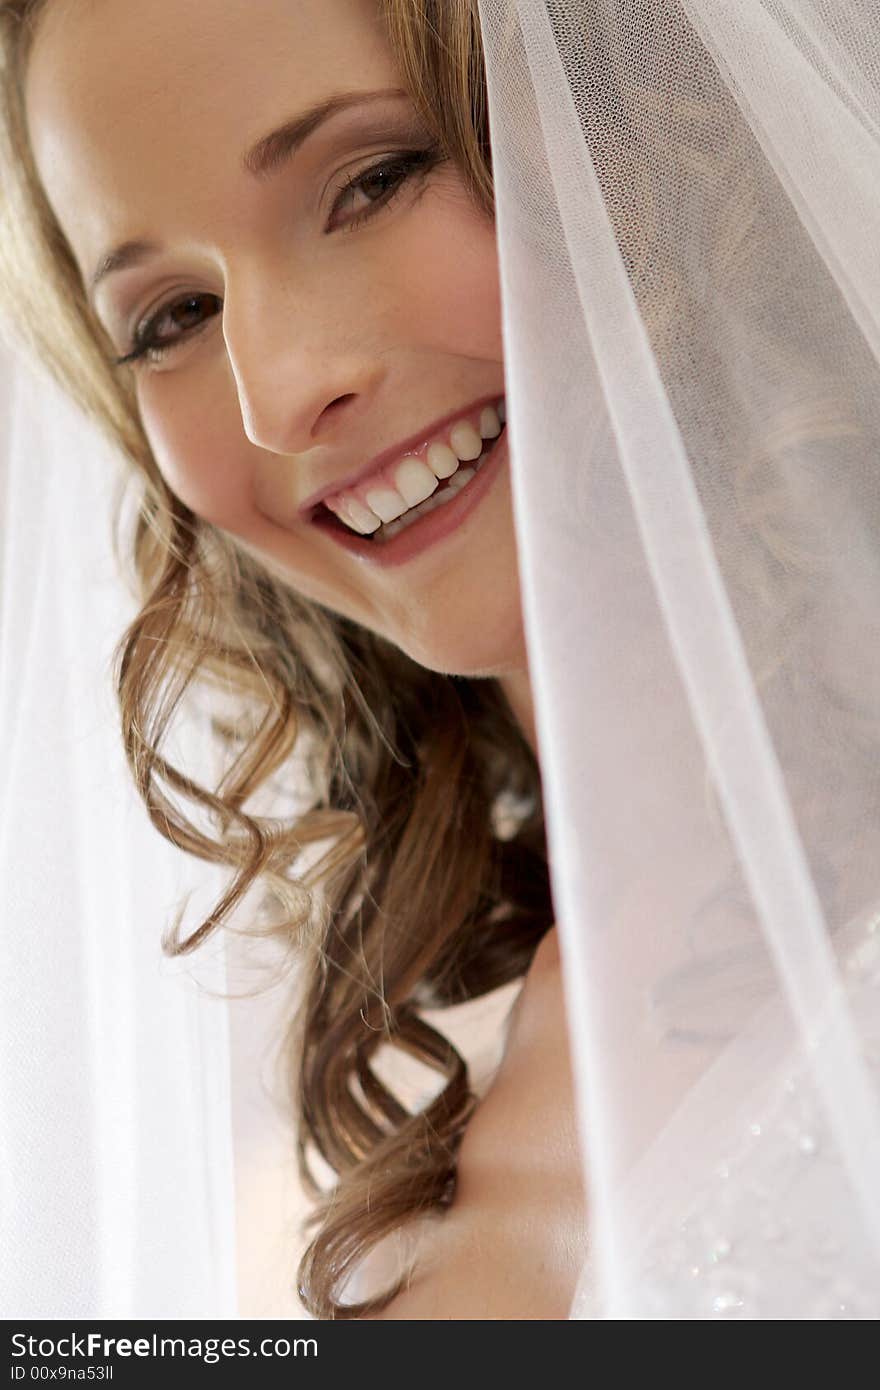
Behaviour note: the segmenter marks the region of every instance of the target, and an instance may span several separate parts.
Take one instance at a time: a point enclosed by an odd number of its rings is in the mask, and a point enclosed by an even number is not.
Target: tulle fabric
[[[227,989],[224,950],[203,953],[197,970],[162,957],[158,938],[187,888],[203,907],[220,885],[205,865],[186,860],[154,831],[136,795],[124,762],[109,669],[112,648],[135,611],[111,554],[110,502],[121,464],[54,387],[16,357],[12,342],[0,348],[0,773],[0,867],[3,968],[0,974],[0,1316],[7,1318],[231,1317],[237,1308],[235,1193],[229,1015],[209,994]],[[204,731],[191,721],[183,737],[204,742]]]
[[[876,919],[880,901],[877,728],[880,705],[880,496],[877,477],[880,166],[877,135],[880,13],[865,2],[479,0],[486,55],[503,299],[509,433],[522,580],[593,1245],[572,1316],[695,1318],[876,1316],[880,1309],[880,1108],[878,1098]]]
[[[17,348],[9,327],[0,346],[0,678],[0,872],[4,969],[0,977],[0,1317],[21,1319],[306,1317],[294,1281],[306,1204],[295,1170],[291,1119],[280,1094],[280,1041],[290,1006],[291,972],[266,942],[258,951],[246,940],[247,912],[193,956],[171,961],[161,951],[161,936],[182,905],[191,928],[229,886],[222,870],[180,854],[150,824],[123,758],[110,655],[137,606],[112,553],[111,509],[125,469],[105,440]],[[175,753],[194,772],[216,782],[221,755],[208,730],[205,705],[191,701],[174,731]]]

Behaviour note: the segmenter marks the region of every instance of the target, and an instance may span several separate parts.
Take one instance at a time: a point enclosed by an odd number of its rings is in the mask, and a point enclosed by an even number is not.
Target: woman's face
[[[431,140],[404,94],[348,104],[305,132],[292,150],[278,139],[243,161],[259,140],[331,98],[401,89],[374,0],[49,0],[33,49],[26,90],[28,121],[39,173],[87,285],[104,265],[90,299],[120,356],[135,350],[138,326],[165,355],[141,357],[133,368],[145,430],[162,473],[181,499],[304,595],[383,634],[428,668],[462,674],[502,675],[525,668],[505,431],[494,448],[492,415],[483,415],[483,463],[465,486],[475,437],[455,424],[480,425],[482,410],[504,396],[500,301],[494,224],[473,205],[452,162],[431,163]],[[431,494],[429,513],[393,529],[392,513]],[[109,268],[108,253],[131,241],[150,243]]]

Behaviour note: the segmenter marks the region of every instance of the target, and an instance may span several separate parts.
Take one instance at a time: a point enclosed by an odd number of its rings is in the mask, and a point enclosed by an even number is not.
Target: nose
[[[295,296],[267,278],[259,287],[252,282],[236,292],[228,281],[223,311],[223,332],[237,392],[244,431],[248,439],[263,450],[289,457],[337,440],[341,433],[357,424],[377,386],[382,370],[377,353],[370,353],[367,344],[352,341],[358,317],[351,315],[350,303],[335,311],[331,296],[299,286]]]

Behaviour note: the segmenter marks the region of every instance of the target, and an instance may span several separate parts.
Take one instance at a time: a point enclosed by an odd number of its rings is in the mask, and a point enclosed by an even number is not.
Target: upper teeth
[[[324,504],[347,525],[361,534],[372,534],[384,523],[390,523],[429,497],[437,488],[441,479],[450,478],[459,468],[460,462],[476,460],[482,452],[483,440],[498,437],[506,416],[504,398],[495,405],[482,408],[477,429],[469,419],[463,419],[453,424],[449,432],[448,443],[434,442],[427,448],[425,460],[413,455],[406,456],[390,469],[352,489],[324,498]]]

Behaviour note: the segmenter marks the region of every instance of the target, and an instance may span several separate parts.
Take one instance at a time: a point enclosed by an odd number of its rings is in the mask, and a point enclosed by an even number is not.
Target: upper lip
[[[299,508],[300,515],[306,520],[310,520],[313,513],[324,498],[347,490],[387,465],[432,443],[457,421],[470,416],[487,405],[493,405],[504,396],[504,388],[492,394],[486,395],[464,406],[459,406],[442,417],[420,428],[417,432],[393,445],[374,457],[354,472],[319,489]]]

